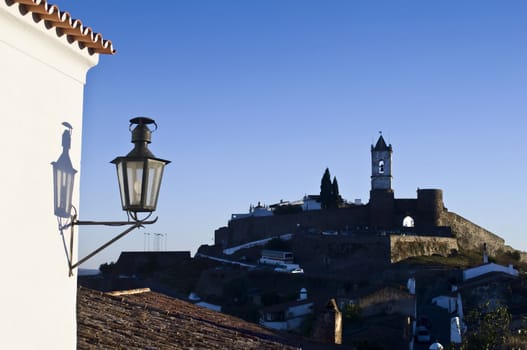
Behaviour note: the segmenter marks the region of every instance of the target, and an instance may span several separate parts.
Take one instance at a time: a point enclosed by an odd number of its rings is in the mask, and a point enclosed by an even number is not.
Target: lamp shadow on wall
[[[57,218],[58,226],[62,239],[66,256],[69,262],[71,262],[71,258],[66,242],[64,235],[64,230],[71,224],[72,218],[71,213],[72,209],[76,211],[72,203],[72,198],[74,186],[74,180],[77,170],[73,168],[72,162],[69,153],[71,146],[71,136],[73,127],[67,122],[61,123],[65,128],[62,134],[62,138],[61,143],[62,147],[62,151],[57,160],[51,163],[53,171],[54,205],[54,214]]]

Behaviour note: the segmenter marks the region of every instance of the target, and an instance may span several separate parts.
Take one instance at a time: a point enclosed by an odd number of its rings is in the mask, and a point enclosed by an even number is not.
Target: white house
[[[269,206],[263,205],[259,201],[256,207],[250,204],[249,213],[241,213],[231,214],[231,220],[240,219],[250,217],[254,217],[273,216],[275,208],[284,207],[299,207],[302,211],[321,210],[320,195],[305,195],[302,200],[290,201],[285,201],[281,200],[279,203],[273,204]]]
[[[0,290],[1,329],[0,349],[76,349],[76,276],[70,277],[65,248],[54,211],[54,183],[51,163],[57,161],[62,152],[62,135],[66,126],[74,128],[68,155],[74,168],[80,170],[83,94],[87,71],[98,63],[99,54],[113,54],[112,45],[71,17],[43,0],[0,0],[0,116],[2,123],[0,146],[5,152],[0,179],[3,185],[1,205],[3,250],[0,259],[2,286]],[[73,204],[78,207],[80,173],[76,172]],[[69,242],[69,230],[64,238]],[[73,253],[77,251],[74,244]]]
[[[231,214],[231,220],[242,219],[242,218],[251,217],[255,217],[272,216],[273,214],[272,210],[269,207],[258,202],[257,206],[255,207],[251,204],[249,209],[249,213],[233,214]]]
[[[273,305],[260,310],[260,325],[269,328],[279,330],[297,330],[308,315],[313,314],[314,302],[307,298],[307,292],[305,288],[301,288],[300,295],[298,300],[281,304]]]
[[[518,270],[514,269],[512,264],[507,267],[493,263],[488,264],[484,264],[473,268],[465,269],[463,272],[463,281],[475,278],[488,273],[495,272],[500,272],[508,274],[512,276],[518,276]]]

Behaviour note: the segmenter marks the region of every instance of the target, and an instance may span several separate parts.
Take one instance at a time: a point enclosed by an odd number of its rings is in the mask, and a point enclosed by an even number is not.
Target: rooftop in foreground
[[[77,316],[78,322],[78,331],[77,349],[111,349],[115,348],[136,349],[243,349],[296,349],[284,335],[234,317],[216,312],[145,289],[120,293],[104,293],[80,287],[78,291]]]

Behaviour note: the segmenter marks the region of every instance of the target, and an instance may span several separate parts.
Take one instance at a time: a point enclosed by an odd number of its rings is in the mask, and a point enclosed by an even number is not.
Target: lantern
[[[134,149],[125,156],[115,158],[111,163],[116,165],[118,180],[119,184],[122,208],[129,213],[137,221],[137,212],[152,212],[156,210],[159,191],[163,174],[164,166],[171,162],[160,158],[156,158],[148,148],[148,144],[151,143],[151,131],[148,126],[153,124],[157,130],[157,125],[154,120],[146,117],[137,117],[130,120],[130,128],[134,125],[136,125],[132,131],[132,143],[134,143]]]

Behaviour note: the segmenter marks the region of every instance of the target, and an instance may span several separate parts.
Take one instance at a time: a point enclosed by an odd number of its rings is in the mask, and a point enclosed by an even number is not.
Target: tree
[[[328,168],[326,168],[322,178],[321,180],[320,191],[320,197],[321,207],[324,209],[329,208],[332,200],[332,187],[331,176]]]
[[[467,315],[466,319],[468,331],[464,338],[461,346],[461,350],[487,350],[498,349],[505,343],[511,334],[509,327],[511,318],[506,306],[499,305],[493,308],[488,301],[483,307],[473,310]]]
[[[321,206],[323,209],[332,208],[338,208],[342,200],[341,195],[340,197],[338,183],[336,177],[333,178],[333,181],[331,181],[331,176],[328,168],[326,168],[321,181],[321,185],[320,198]]]
[[[335,176],[332,183],[332,190],[331,197],[332,195],[331,202],[331,207],[339,207],[342,201],[342,198],[339,193],[339,188],[338,184],[337,179]]]
[[[114,270],[115,266],[115,263],[113,262],[109,263],[104,263],[99,266],[99,270],[103,275],[107,275],[111,274]]]

